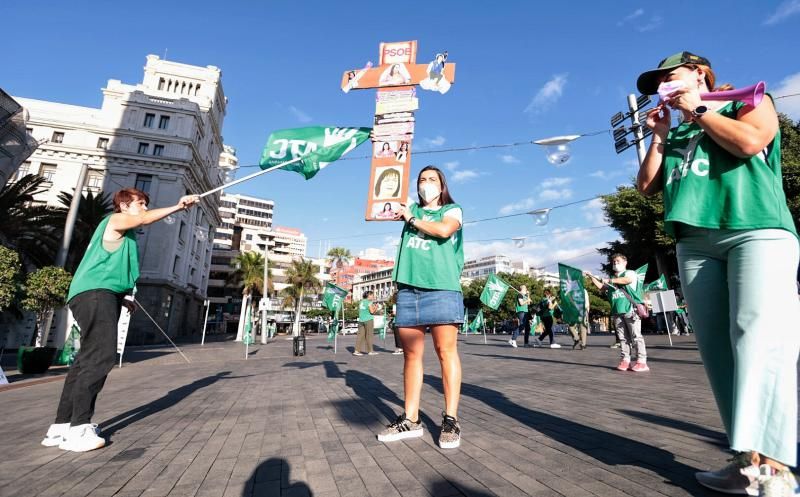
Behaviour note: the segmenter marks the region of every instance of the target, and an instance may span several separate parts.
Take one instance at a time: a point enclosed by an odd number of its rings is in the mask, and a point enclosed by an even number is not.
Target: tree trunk
[[[300,317],[302,309],[302,304],[304,296],[304,288],[301,288],[299,296],[297,301],[296,310],[295,321],[293,329],[293,336],[300,336]]]

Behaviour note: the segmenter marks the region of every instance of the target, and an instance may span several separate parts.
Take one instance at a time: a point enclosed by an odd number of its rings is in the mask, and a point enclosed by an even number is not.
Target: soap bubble
[[[195,235],[196,239],[202,242],[206,241],[208,239],[208,235],[206,230],[201,228],[197,228],[195,231]]]
[[[569,148],[566,144],[560,144],[546,147],[546,155],[548,162],[557,166],[561,166],[567,163],[571,158],[571,154]]]
[[[176,221],[176,217],[170,214],[162,220],[168,225],[173,225]]]
[[[525,239],[521,237],[519,238],[513,238],[513,241],[516,248],[523,248],[525,243]]]
[[[550,209],[540,209],[542,210],[533,211],[529,213],[532,217],[534,224],[538,226],[543,226],[547,224],[549,220],[549,215]]]

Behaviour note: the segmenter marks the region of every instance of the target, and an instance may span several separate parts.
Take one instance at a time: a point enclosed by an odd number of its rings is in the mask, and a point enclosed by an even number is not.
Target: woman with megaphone
[[[797,235],[782,187],[780,156],[780,134],[777,115],[771,98],[748,102],[703,99],[703,94],[729,90],[731,86],[715,87],[715,75],[708,60],[685,51],[664,59],[656,69],[641,73],[636,84],[642,94],[657,94],[661,84],[669,83],[658,106],[647,114],[646,124],[653,132],[652,140],[637,177],[638,190],[647,196],[663,191],[666,231],[676,238],[679,270],[686,303],[692,308],[691,324],[734,456],[726,469],[696,473],[697,480],[705,486],[722,492],[755,495],[789,495],[797,489],[797,482],[787,467],[796,465],[797,429],[797,361],[800,348],[800,310],[794,278],[800,257]],[[683,122],[670,129],[672,111],[678,112]]]

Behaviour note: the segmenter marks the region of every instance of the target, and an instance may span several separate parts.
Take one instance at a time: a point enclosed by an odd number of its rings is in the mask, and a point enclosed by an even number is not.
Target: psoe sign
[[[410,41],[383,43],[380,44],[380,65],[399,63],[415,63],[416,59],[417,45],[417,40]]]

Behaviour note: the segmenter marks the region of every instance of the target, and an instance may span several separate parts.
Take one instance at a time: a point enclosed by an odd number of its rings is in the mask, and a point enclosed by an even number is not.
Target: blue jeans
[[[778,229],[740,230],[703,229],[681,226],[677,250],[680,275],[692,325],[703,361],[732,449],[739,451],[755,451],[789,466],[796,466],[797,426],[797,362],[800,349],[800,308],[795,280],[800,252],[797,238],[790,232]]]
[[[519,335],[524,333],[524,344],[528,345],[531,328],[530,327],[530,320],[529,313],[520,311],[516,313],[519,321],[519,326],[512,331],[512,340],[516,340]]]

